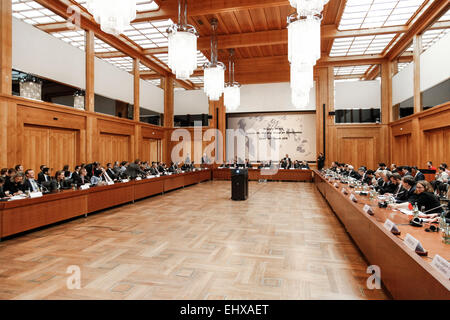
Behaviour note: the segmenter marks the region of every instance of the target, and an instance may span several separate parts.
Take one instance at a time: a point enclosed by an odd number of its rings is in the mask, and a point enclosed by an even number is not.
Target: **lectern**
[[[248,197],[248,170],[246,169],[232,169],[231,172],[232,195],[232,200],[238,201],[242,201],[247,199]]]

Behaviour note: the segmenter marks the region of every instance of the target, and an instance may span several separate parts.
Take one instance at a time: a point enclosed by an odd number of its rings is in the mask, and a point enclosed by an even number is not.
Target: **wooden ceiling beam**
[[[436,0],[426,9],[420,17],[410,26],[407,31],[390,51],[386,53],[386,56],[390,62],[395,59],[405,51],[410,45],[415,35],[421,34],[425,31],[437,20],[443,15],[450,9],[450,1],[446,0]]]

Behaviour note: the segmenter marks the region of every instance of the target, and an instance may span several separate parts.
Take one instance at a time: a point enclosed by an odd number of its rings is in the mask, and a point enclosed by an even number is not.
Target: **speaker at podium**
[[[242,201],[247,200],[248,196],[248,171],[247,169],[243,169],[237,168],[239,169],[232,169],[231,172],[231,177],[232,191],[231,189],[232,196],[232,200],[237,201]]]

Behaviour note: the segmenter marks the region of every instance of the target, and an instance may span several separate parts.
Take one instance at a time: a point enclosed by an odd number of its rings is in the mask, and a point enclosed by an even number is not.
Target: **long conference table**
[[[418,228],[409,225],[409,219],[407,215],[389,208],[379,208],[376,200],[371,200],[366,196],[361,196],[353,193],[357,203],[351,200],[352,189],[346,184],[342,184],[338,181],[330,181],[318,171],[314,170],[314,182],[317,188],[329,204],[370,264],[380,267],[382,282],[395,299],[450,299],[450,280],[432,266],[432,258],[437,254],[449,262],[450,256],[450,245],[443,243],[441,233],[424,231],[425,227]],[[420,256],[403,242],[408,233],[420,242],[424,249],[428,251],[428,257]],[[400,235],[395,235],[384,227],[384,223],[388,219],[395,223],[400,231]],[[373,209],[373,215],[366,213],[363,209],[366,204]],[[343,189],[347,191],[347,195],[343,194]]]
[[[270,181],[285,181],[308,182],[312,182],[312,170],[290,169],[279,169],[274,171],[265,169],[248,169],[248,179],[251,181],[267,180]],[[227,168],[214,168],[213,171],[213,180],[231,180],[231,169]]]
[[[211,180],[212,172],[209,168],[198,171],[183,173],[134,181],[106,186],[99,186],[84,190],[66,190],[56,193],[49,194],[38,198],[0,202],[0,239],[13,235],[84,215],[127,203],[187,186]]]

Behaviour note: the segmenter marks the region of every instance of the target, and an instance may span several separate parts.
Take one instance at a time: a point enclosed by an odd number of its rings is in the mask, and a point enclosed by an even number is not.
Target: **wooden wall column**
[[[140,122],[140,59],[134,59],[133,62],[134,87],[134,120],[138,123]],[[138,124],[135,125],[134,146],[135,144],[134,153],[134,158],[138,158],[141,153],[142,135],[141,130],[141,126]]]
[[[12,90],[12,4],[11,0],[0,0],[0,93],[10,95]]]
[[[12,89],[12,4],[11,0],[0,0],[0,94],[11,95]],[[10,151],[14,145],[14,141],[12,141],[14,134],[8,134],[15,132],[14,128],[16,115],[15,114],[15,107],[13,108],[6,100],[2,99],[0,101],[0,144],[2,147],[2,152],[0,152],[0,167],[8,167],[8,163],[11,163],[11,157],[14,154]]]
[[[85,110],[89,113],[95,113],[95,91],[94,87],[95,81],[95,55],[94,32],[88,29],[85,33],[86,62],[85,60],[86,70],[86,83]],[[97,122],[96,117],[92,114],[88,114],[86,120],[86,148],[85,159],[81,159],[82,162],[90,163],[97,160],[95,157],[95,148],[94,144],[97,136]]]
[[[174,82],[172,76],[166,76],[163,81],[164,95],[164,105],[163,126],[166,128],[174,128]],[[170,144],[170,136],[171,130],[165,130],[165,142],[163,145],[163,158],[166,163],[170,164],[170,152],[169,148]]]
[[[317,67],[316,94],[316,155],[324,151],[325,146],[326,157],[325,166],[331,165],[331,161],[338,160],[329,158],[336,154],[335,150],[335,144],[333,140],[329,140],[334,136],[330,132],[330,126],[334,125],[334,117],[328,115],[330,111],[334,111],[334,71],[333,67]],[[324,129],[323,120],[325,116],[325,127],[326,147],[324,144]],[[325,103],[325,114],[323,111],[323,106]]]
[[[394,63],[387,60],[382,63],[381,68],[381,126],[382,126],[380,134],[381,145],[385,147],[380,150],[382,162],[392,162],[391,158],[390,137],[390,133],[388,125],[390,122],[394,121],[394,112],[392,102],[392,78],[394,74],[393,69]]]
[[[224,105],[224,97],[223,94],[219,101],[209,101],[209,113],[212,117],[209,127],[215,129],[219,130],[221,132],[223,139],[223,144],[222,146],[223,150],[222,155],[223,155],[222,159],[216,159],[216,163],[217,162],[225,161],[226,155],[226,109]],[[216,145],[216,149],[220,146]]]
[[[420,84],[420,68],[421,70],[420,61],[420,56],[422,52],[422,35],[415,35],[413,39],[413,50],[414,72],[414,113],[422,112],[422,104]]]

